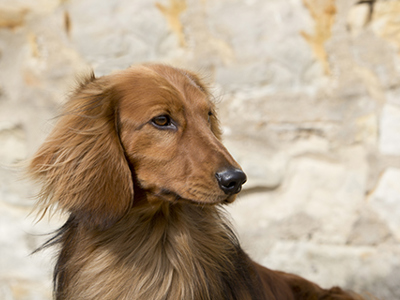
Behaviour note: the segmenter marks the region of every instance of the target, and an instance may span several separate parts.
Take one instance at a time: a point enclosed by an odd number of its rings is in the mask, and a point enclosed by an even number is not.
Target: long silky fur
[[[101,233],[89,232],[79,224],[75,217],[71,216],[55,238],[45,246],[52,246],[58,244],[61,248],[54,273],[56,298],[60,300],[69,299],[102,299],[106,300],[119,299],[123,300],[134,299],[175,299],[264,299],[259,290],[252,288],[254,284],[262,285],[255,271],[249,272],[252,268],[250,261],[240,247],[239,243],[229,224],[217,206],[209,207],[195,206],[191,204],[174,204],[164,203],[159,205],[136,208],[111,228]]]

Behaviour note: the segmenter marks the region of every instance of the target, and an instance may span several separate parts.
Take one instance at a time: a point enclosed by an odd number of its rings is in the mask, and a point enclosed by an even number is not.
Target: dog
[[[214,104],[209,89],[194,72],[159,64],[137,65],[110,75],[97,78],[92,74],[83,79],[68,101],[53,130],[30,162],[28,172],[41,186],[38,203],[41,214],[54,208],[68,215],[68,220],[42,248],[57,245],[59,250],[54,272],[54,299],[59,300],[181,300],[185,299],[208,300],[230,299],[247,300],[348,300],[363,299],[360,295],[337,288],[325,289],[296,275],[270,270],[252,261],[242,249],[239,242],[224,215],[223,206],[234,201],[246,180],[246,175],[221,142],[221,134]]]

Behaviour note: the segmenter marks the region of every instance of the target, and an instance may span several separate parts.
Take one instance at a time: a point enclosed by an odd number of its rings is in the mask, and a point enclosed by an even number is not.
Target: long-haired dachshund
[[[99,78],[92,75],[84,79],[69,100],[55,127],[30,163],[29,172],[42,186],[39,202],[42,213],[55,207],[69,215],[68,220],[45,246],[58,245],[60,249],[54,273],[54,293],[57,300],[174,300],[265,299],[272,300],[363,299],[358,295],[335,288],[326,290],[298,276],[267,269],[253,262],[244,252],[221,211],[222,205],[233,202],[247,177],[220,141],[221,135],[212,98],[207,88],[194,73],[163,65],[142,65]]]

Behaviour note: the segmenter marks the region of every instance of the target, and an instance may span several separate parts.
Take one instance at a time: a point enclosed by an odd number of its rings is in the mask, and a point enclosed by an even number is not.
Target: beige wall
[[[30,156],[50,129],[60,104],[73,84],[75,75],[93,68],[98,76],[137,63],[151,61],[162,62],[201,71],[213,84],[218,99],[225,143],[246,171],[249,179],[239,200],[229,208],[244,246],[255,259],[270,267],[298,273],[325,286],[337,284],[360,291],[370,291],[387,300],[400,299],[400,1],[377,1],[357,5],[355,0],[126,0],[107,1],[85,0],[1,0],[0,5],[0,299],[51,299],[50,275],[53,253],[49,251],[27,256],[47,238],[36,234],[47,233],[59,226],[60,220],[44,220],[34,226],[32,217],[26,217],[32,208],[34,189],[29,183],[18,180],[18,172],[9,166]]]

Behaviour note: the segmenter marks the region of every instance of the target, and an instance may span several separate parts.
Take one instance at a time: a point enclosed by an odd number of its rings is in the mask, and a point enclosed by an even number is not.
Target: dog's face
[[[163,66],[151,66],[127,70],[125,75],[119,78],[117,88],[122,92],[119,106],[120,136],[127,158],[132,166],[138,183],[148,194],[148,199],[160,199],[170,201],[186,200],[198,203],[217,203],[233,201],[245,178],[238,165],[219,140],[220,133],[214,106],[209,93],[194,74],[190,74],[181,70]],[[231,191],[222,188],[218,174],[231,171]]]
[[[91,225],[101,228],[109,227],[122,217],[138,199],[152,201],[186,201],[203,204],[215,204],[233,201],[246,179],[245,175],[237,164],[220,142],[220,133],[212,101],[207,90],[195,75],[182,70],[160,65],[134,67],[102,78],[89,77],[85,79],[66,104],[64,113],[45,142],[31,161],[29,172],[42,183],[41,204],[44,211],[57,203],[59,207]],[[140,193],[135,193],[135,189],[140,189]]]

